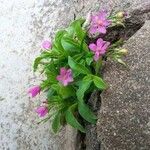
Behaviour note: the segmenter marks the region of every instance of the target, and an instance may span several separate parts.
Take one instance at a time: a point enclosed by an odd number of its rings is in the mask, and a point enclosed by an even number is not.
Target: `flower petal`
[[[110,42],[107,42],[103,45],[102,50],[106,50],[110,44]]]
[[[107,14],[106,10],[103,10],[98,13],[98,18],[101,19],[106,19],[107,15]]]
[[[88,31],[92,34],[97,33],[97,26],[91,26],[90,30]]]
[[[102,47],[104,43],[103,39],[99,38],[96,43],[98,47]]]
[[[60,74],[63,75],[65,75],[67,71],[66,68],[62,67],[60,70]]]
[[[108,26],[112,23],[111,22],[110,20],[104,20],[103,23],[103,25],[107,27]]]
[[[96,23],[98,19],[99,19],[97,15],[93,16],[91,18],[92,23]]]
[[[60,69],[60,76],[59,74],[56,78],[59,82],[60,80],[60,84],[61,82],[64,86],[68,85],[68,83],[73,81],[72,72],[72,70],[71,69],[67,69],[63,67]]]
[[[31,95],[32,98],[36,96],[36,95],[40,93],[41,89],[40,86],[35,86],[33,87],[28,90],[28,94],[32,94]]]
[[[93,43],[89,45],[89,47],[91,50],[95,52],[97,48],[97,46]]]
[[[50,41],[46,40],[42,42],[42,48],[45,49],[51,49],[52,47],[52,45]]]
[[[106,27],[105,27],[101,26],[103,27],[98,27],[98,29],[97,30],[101,33],[106,34]]]
[[[97,61],[98,61],[99,57],[99,54],[95,54],[94,56],[94,60]]]
[[[59,75],[55,78],[59,81],[63,80],[62,79],[62,76],[60,75]]]
[[[68,81],[67,80],[63,80],[62,83],[65,87],[66,86],[68,85]]]
[[[37,112],[40,117],[44,117],[48,112],[48,108],[44,106],[40,106],[35,110],[36,114]]]

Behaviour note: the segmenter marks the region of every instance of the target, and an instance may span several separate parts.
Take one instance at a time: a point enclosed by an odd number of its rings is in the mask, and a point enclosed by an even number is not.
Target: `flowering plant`
[[[60,129],[61,125],[68,124],[82,132],[86,132],[83,126],[78,119],[81,118],[91,123],[96,124],[97,118],[86,103],[87,95],[91,94],[95,90],[99,90],[101,91],[107,89],[108,87],[107,83],[102,79],[102,75],[100,71],[104,62],[109,59],[112,59],[121,63],[125,65],[121,58],[127,53],[127,50],[121,48],[121,40],[111,43],[102,39],[101,35],[107,34],[107,28],[118,25],[123,25],[125,13],[119,11],[117,14],[109,16],[105,11],[101,11],[95,15],[91,15],[86,19],[78,19],[71,23],[69,27],[63,30],[58,31],[55,36],[53,42],[45,41],[42,43],[42,47],[44,50],[39,57],[36,58],[34,62],[34,71],[36,71],[38,67],[42,67],[42,72],[45,76],[46,79],[41,82],[40,86],[35,86],[29,89],[29,93],[34,97],[42,91],[46,92],[47,98],[36,110],[40,117],[46,117],[42,121],[46,121],[51,118],[53,119],[52,124],[52,128],[55,133]]]

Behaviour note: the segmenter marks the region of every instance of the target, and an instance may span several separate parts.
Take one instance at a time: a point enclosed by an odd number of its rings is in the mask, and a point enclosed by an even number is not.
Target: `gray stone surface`
[[[8,149],[13,150],[34,150],[32,149],[41,150],[60,150],[65,149],[72,150],[72,147],[75,143],[74,136],[76,132],[70,131],[70,128],[63,129],[63,130],[60,134],[56,136],[49,131],[50,123],[36,125],[39,120],[38,116],[34,113],[34,108],[41,103],[39,101],[45,100],[43,95],[38,96],[32,101],[27,94],[27,89],[31,86],[39,83],[41,78],[40,74],[33,74],[32,69],[32,63],[34,59],[40,52],[40,45],[42,40],[52,38],[57,29],[64,27],[69,24],[76,14],[83,15],[88,11],[95,8],[97,0],[93,1],[89,0],[85,2],[76,0],[41,0],[37,1],[33,0],[10,0],[6,1],[0,0],[0,69],[0,150],[4,150]]]
[[[0,150],[4,150],[8,149],[13,150],[34,150],[32,149],[41,150],[57,150],[62,149],[62,145],[65,141],[63,134],[64,130],[60,135],[56,136],[49,131],[50,123],[36,125],[39,120],[38,116],[34,113],[34,108],[41,103],[39,101],[44,101],[44,96],[41,95],[37,97],[32,101],[27,94],[27,89],[31,86],[39,83],[39,79],[41,78],[39,74],[35,75],[32,71],[32,63],[34,59],[40,52],[40,45],[42,40],[49,38],[53,35],[55,29],[64,26],[73,18],[73,11],[70,6],[74,3],[60,0],[56,2],[53,0],[49,1],[19,0],[13,0],[4,1],[0,0],[0,68]]]
[[[137,1],[129,0],[101,0],[103,1],[95,0],[41,0],[37,1],[33,0],[8,0],[6,1],[0,0],[0,71],[0,150],[10,149],[11,150],[30,150],[34,149],[39,150],[73,150],[76,144],[76,131],[71,129],[68,127],[64,128],[59,135],[55,136],[49,130],[50,123],[36,125],[39,120],[34,111],[34,107],[44,100],[44,96],[41,95],[34,99],[34,102],[30,99],[26,93],[28,88],[31,86],[39,83],[38,79],[43,78],[38,74],[33,74],[32,69],[32,62],[36,56],[40,53],[40,45],[42,40],[52,38],[56,30],[64,27],[69,24],[71,20],[73,20],[74,16],[85,16],[90,11],[95,11],[101,8],[108,9],[110,12],[112,9],[117,10],[123,9],[124,10],[129,10],[133,14],[139,13],[138,19],[141,13],[144,13],[141,18],[145,21],[149,17],[147,13],[149,9],[149,0],[135,0]],[[86,138],[90,138],[91,134],[95,137],[90,131]],[[91,129],[95,131],[95,127]]]
[[[103,141],[102,142],[102,150],[150,150],[150,21],[146,21],[143,27],[134,35],[130,38],[124,46],[126,48],[129,50],[129,54],[125,59],[130,69],[128,70],[121,66],[111,62],[107,63],[104,72],[104,77],[106,81],[110,84],[110,88],[101,94],[102,100],[101,109],[99,113],[99,119],[97,125],[97,129],[99,140]]]
[[[150,0],[102,0],[99,4],[100,8],[103,8],[108,10],[109,11],[113,11],[111,10],[115,11],[122,10],[128,10],[126,11],[131,12],[137,10],[139,7],[140,9],[139,13],[144,10],[148,8],[144,8],[147,7],[150,2],[148,1]]]
[[[48,37],[48,35],[46,31],[41,32],[41,39],[40,39],[36,41],[37,35],[35,31],[36,25],[32,23],[35,18],[34,15],[35,13],[37,17],[44,14],[46,8],[44,2],[41,2],[41,7],[34,1],[18,0],[14,0],[4,1],[0,0],[0,64],[0,150],[4,150],[8,149],[13,150],[28,150],[37,149],[41,150],[48,149],[52,150],[56,149],[57,150],[60,146],[60,142],[57,142],[58,138],[53,135],[49,130],[49,123],[42,125],[36,125],[39,120],[37,116],[34,111],[34,107],[37,105],[39,100],[43,100],[42,96],[37,97],[37,100],[32,101],[27,94],[27,89],[32,85],[40,83],[36,82],[36,76],[32,72],[32,62],[35,57],[40,51],[40,43],[42,39]],[[37,13],[36,11],[40,11]],[[39,10],[44,9],[41,11]]]

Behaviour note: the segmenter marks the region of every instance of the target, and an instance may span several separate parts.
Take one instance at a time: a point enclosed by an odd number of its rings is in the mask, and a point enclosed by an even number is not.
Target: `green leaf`
[[[79,54],[77,54],[72,57],[75,61],[79,61],[83,56],[85,54],[81,53]]]
[[[75,32],[78,39],[82,41],[85,36],[85,32],[82,28],[82,24],[83,24],[85,20],[81,19],[74,21],[71,25],[74,29]]]
[[[107,85],[103,80],[103,79],[97,76],[94,76],[93,74],[93,81],[96,87],[102,90],[107,89],[108,86]]]
[[[95,69],[96,75],[99,74],[100,70],[100,69],[102,66],[102,58],[100,58],[96,63]]]
[[[73,110],[77,107],[77,104],[72,105],[68,110],[67,110],[65,115],[66,121],[66,122],[72,126],[73,127],[79,130],[80,130],[80,131],[85,133],[85,129],[83,127],[77,120],[73,114]]]
[[[61,39],[61,43],[65,51],[67,51],[70,55],[74,52],[80,52],[80,44],[78,42],[71,38],[67,36],[65,36]]]
[[[82,25],[85,21],[85,19],[81,18],[79,19],[78,19],[74,21],[69,25],[71,26],[75,26],[75,24],[79,23],[81,27]]]
[[[48,51],[46,51],[42,52],[40,56],[35,59],[33,66],[34,72],[37,70],[38,66],[41,62],[41,60],[45,59],[48,60],[46,59],[51,60],[51,58],[56,58],[60,57],[60,53],[56,51],[52,50]]]
[[[71,24],[66,30],[71,38],[74,38],[75,35],[80,41],[82,41],[85,35],[85,30],[82,29],[82,25],[85,21],[85,19],[79,19],[77,20],[76,20],[73,22]]]
[[[53,95],[55,91],[53,89],[49,89],[47,93],[47,96],[48,100],[51,99],[51,98]]]
[[[93,60],[93,53],[91,51],[90,53],[88,49],[88,53],[87,51],[85,57],[87,65],[89,65],[90,66]]]
[[[89,50],[88,46],[85,41],[84,39],[82,42],[82,46],[81,44],[83,50],[87,53],[89,52]]]
[[[61,40],[63,36],[67,33],[65,30],[61,30],[57,32],[55,36],[55,40],[53,44],[55,45],[56,48],[57,46],[57,50],[63,53],[64,53],[64,49],[61,43]]]
[[[79,88],[77,91],[77,97],[79,101],[78,106],[78,110],[81,116],[86,120],[91,123],[95,124],[96,122],[97,117],[95,116],[93,112],[92,112],[88,106],[89,105],[86,105],[83,98],[84,98],[84,94],[90,86],[92,82],[92,78],[89,74],[89,76],[84,77],[83,81],[81,81]]]
[[[92,57],[91,57],[87,57],[86,60],[87,65],[91,66],[89,65],[92,63],[93,59]]]
[[[53,84],[59,82],[56,80],[57,74],[57,73],[54,67],[53,69],[51,64],[50,67],[51,65],[51,68],[46,66],[45,71],[45,75],[46,73],[47,78],[49,81],[49,82]]]
[[[54,64],[54,60],[51,60],[50,64],[48,64],[45,68],[45,72],[47,76],[52,72],[56,74],[58,74],[58,72],[57,65]]]
[[[76,39],[77,39],[77,40],[80,45],[80,51],[84,50],[85,51],[87,52],[89,50],[87,44],[85,42],[85,38],[87,34],[86,32],[82,27],[82,25],[85,21],[85,19],[77,19],[79,20],[75,20],[70,26],[67,30],[67,31],[71,38]]]
[[[82,81],[80,82],[79,89],[78,89],[76,94],[78,99],[81,100],[84,98],[84,94],[86,91],[90,86],[92,82],[92,79],[90,75],[89,75],[85,77],[84,77]]]
[[[59,85],[57,84],[52,84],[51,86],[52,90],[57,91],[58,93],[59,89]]]
[[[64,99],[68,98],[72,96],[75,96],[75,92],[74,88],[70,85],[71,86],[66,86],[60,85],[59,88],[59,93],[62,97]]]
[[[44,80],[40,85],[40,86],[43,91],[44,89],[49,87],[50,85],[50,84],[49,80]]]
[[[49,53],[49,57],[52,58],[53,58],[57,59],[61,57],[61,56],[60,52],[52,49]]]
[[[69,56],[68,59],[68,63],[71,68],[72,69],[80,73],[85,74],[90,74],[91,73],[86,67],[81,64],[77,63],[73,58]]]
[[[97,121],[97,117],[95,115],[88,106],[88,105],[83,102],[85,101],[79,101],[78,106],[78,110],[81,116],[87,121],[93,124],[95,124]]]
[[[55,134],[56,133],[57,133],[60,128],[61,124],[60,125],[61,113],[59,111],[55,116],[52,123],[52,128]]]
[[[61,100],[63,99],[59,96],[53,96],[51,97],[52,101],[59,102],[63,101]]]
[[[34,72],[36,71],[38,66],[40,63],[42,59],[47,58],[49,57],[49,53],[44,51],[45,52],[41,53],[41,55],[34,60],[34,62],[33,66]]]
[[[53,90],[57,92],[57,94],[58,94],[64,99],[68,98],[72,96],[75,96],[75,92],[74,88],[70,85],[68,86],[64,86],[58,83],[59,84],[53,84],[51,87]]]
[[[55,36],[55,39],[56,43],[62,44],[61,43],[61,39],[67,32],[65,30],[61,30],[57,32]]]
[[[35,71],[36,71],[38,66],[40,62],[43,58],[41,57],[37,57],[34,61],[33,68],[35,73]]]

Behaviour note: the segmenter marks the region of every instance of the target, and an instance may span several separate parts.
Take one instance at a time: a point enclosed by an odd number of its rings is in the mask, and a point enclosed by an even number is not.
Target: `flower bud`
[[[125,66],[127,66],[125,62],[121,59],[117,59],[117,62]]]
[[[35,112],[41,117],[44,117],[48,112],[48,107],[44,106],[38,106],[40,107],[36,108]]]
[[[44,42],[43,40],[41,47],[44,49],[51,49],[52,48],[52,44],[49,40],[45,40]]]
[[[127,49],[120,49],[119,52],[125,55],[127,55],[128,51]]]
[[[86,17],[86,19],[83,25],[83,28],[88,27],[90,25],[91,19],[91,12],[89,12]]]
[[[28,94],[32,95],[31,96],[31,97],[35,97],[36,95],[40,93],[41,89],[41,87],[39,86],[35,86],[33,87],[28,90]]]
[[[126,12],[118,12],[116,15],[117,18],[122,18],[128,15],[127,14]]]
[[[118,21],[114,24],[116,25],[125,27],[125,24],[124,26],[123,20],[119,20],[121,21]]]

